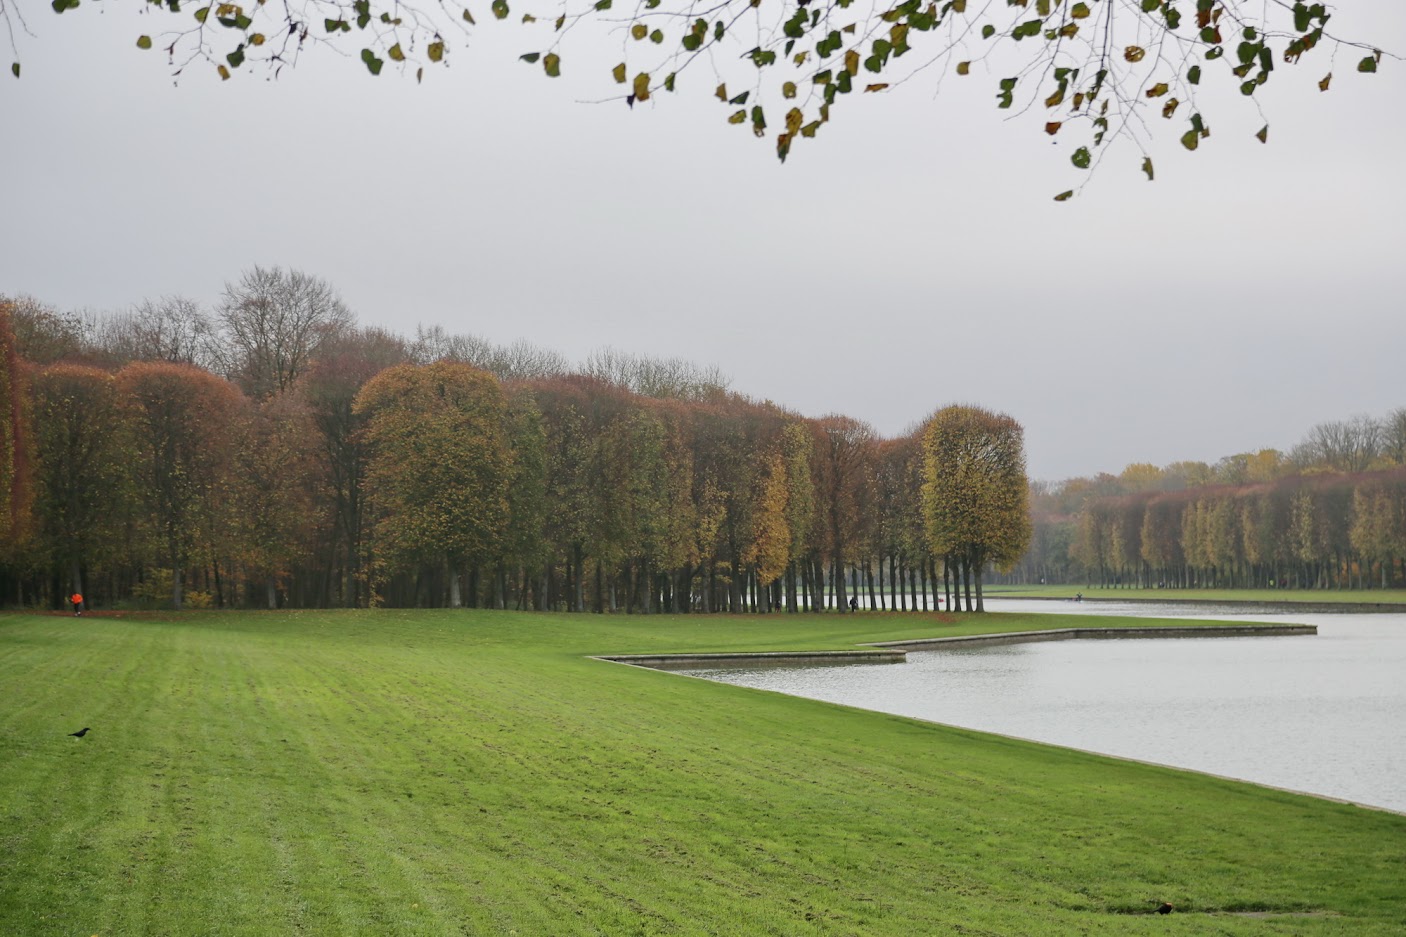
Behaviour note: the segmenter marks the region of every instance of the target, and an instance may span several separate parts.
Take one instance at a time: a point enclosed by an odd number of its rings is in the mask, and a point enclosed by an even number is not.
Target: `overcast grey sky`
[[[1030,474],[1048,479],[1294,444],[1313,423],[1406,405],[1406,145],[1406,65],[1387,59],[1375,77],[1355,74],[1356,52],[1277,72],[1263,100],[1271,127],[1268,147],[1252,138],[1264,119],[1238,97],[1208,112],[1214,135],[1191,155],[1170,134],[1153,149],[1158,181],[1146,182],[1135,147],[1116,147],[1078,198],[1056,205],[1050,196],[1084,180],[1068,163],[1069,144],[1041,133],[1042,114],[1009,120],[993,107],[996,74],[909,85],[845,104],[816,140],[799,142],[785,166],[744,127],[730,127],[708,88],[638,106],[579,103],[607,89],[564,58],[561,80],[514,60],[538,45],[513,25],[488,22],[448,70],[372,79],[357,60],[318,50],[272,83],[253,73],[223,84],[205,68],[173,85],[162,54],[134,49],[135,36],[162,26],[110,1],[56,17],[45,2],[27,4],[22,80],[0,79],[0,293],[29,294],[64,309],[117,310],[148,297],[179,293],[212,305],[225,283],[253,264],[292,266],[331,281],[362,321],[410,332],[418,321],[507,342],[522,337],[578,360],[599,345],[720,365],[738,391],[813,415],[843,411],[892,436],[944,403],[973,402],[1010,413],[1026,426]],[[1406,53],[1406,3],[1362,0],[1333,17],[1336,31]],[[1330,66],[1336,76],[1327,95],[1313,86]]]

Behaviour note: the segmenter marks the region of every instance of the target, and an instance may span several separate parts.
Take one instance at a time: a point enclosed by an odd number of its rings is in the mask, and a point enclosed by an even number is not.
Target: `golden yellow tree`
[[[982,572],[988,563],[1004,567],[1016,562],[1029,544],[1031,533],[1022,428],[1012,417],[971,406],[949,406],[935,413],[924,432],[924,473],[923,500],[927,531],[932,551],[960,567],[967,586],[967,610],[983,611]],[[977,599],[973,610],[970,586],[974,575]]]
[[[356,399],[354,410],[368,419],[364,434],[371,451],[366,483],[375,511],[376,547],[391,568],[408,568],[421,563],[439,562],[447,575],[450,606],[461,604],[460,575],[465,566],[472,571],[495,558],[508,515],[507,487],[512,461],[506,431],[507,405],[497,379],[486,372],[464,364],[442,361],[425,366],[399,365],[386,369],[366,384]]]
[[[755,564],[759,585],[769,587],[785,572],[790,560],[791,533],[786,518],[788,502],[788,481],[786,467],[780,452],[773,450],[767,458],[758,486],[757,501],[753,515],[753,537],[745,558],[749,562]]]

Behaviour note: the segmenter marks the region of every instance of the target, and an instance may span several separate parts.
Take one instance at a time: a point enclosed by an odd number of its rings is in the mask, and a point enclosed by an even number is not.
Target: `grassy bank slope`
[[[1082,624],[1078,619],[1004,615],[972,620],[880,616],[653,618],[387,611],[108,618],[0,615],[0,934],[894,934],[1398,934],[1406,920],[1406,818],[1252,787],[582,658],[584,653],[849,647],[854,641]],[[1169,918],[1145,913],[1163,899],[1178,907]],[[88,724],[85,740],[64,735]],[[1247,917],[1247,910],[1296,916]]]

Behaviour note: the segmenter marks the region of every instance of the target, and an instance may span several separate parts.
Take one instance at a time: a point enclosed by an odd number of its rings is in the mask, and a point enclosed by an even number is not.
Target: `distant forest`
[[[1033,535],[1030,548],[1002,583],[1077,583],[1109,587],[1364,589],[1406,587],[1406,406],[1379,418],[1361,416],[1316,425],[1287,453],[1270,448],[1228,456],[1213,464],[1180,461],[1161,468],[1148,464],[1129,464],[1119,475],[1105,474],[1053,483],[1033,482],[1031,488]]]
[[[1121,472],[1052,483],[1026,480],[1020,425],[976,407],[946,407],[892,440],[847,415],[808,418],[732,391],[718,369],[601,349],[577,363],[525,341],[502,345],[428,326],[408,336],[359,325],[328,284],[295,271],[255,268],[227,286],[215,309],[170,296],[115,314],[66,313],[27,297],[0,301],[0,503],[0,604],[60,608],[74,591],[99,608],[453,606],[643,612],[893,609],[980,608],[983,582],[1119,587],[1368,589],[1406,586],[1406,409],[1315,426],[1293,449],[1239,453],[1214,463],[1133,464]]]
[[[177,296],[154,300],[118,314],[67,314],[28,297],[0,301],[0,513],[0,604],[61,609],[75,592],[96,608],[458,606],[608,612],[739,612],[962,608],[981,611],[984,572],[1013,565],[1030,540],[1022,428],[1009,417],[968,406],[945,407],[898,439],[881,439],[866,423],[840,414],[811,418],[731,391],[721,373],[686,362],[599,350],[578,364],[524,341],[505,346],[431,327],[407,336],[359,325],[328,283],[292,270],[255,268],[228,285],[214,310]]]

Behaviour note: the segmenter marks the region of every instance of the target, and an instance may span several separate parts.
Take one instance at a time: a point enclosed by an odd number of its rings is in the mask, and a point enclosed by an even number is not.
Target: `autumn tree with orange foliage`
[[[11,302],[0,302],[0,542],[12,547],[18,542],[25,513],[22,509],[26,488],[25,484],[24,421],[25,388],[11,316]]]

